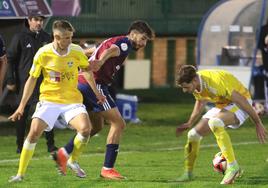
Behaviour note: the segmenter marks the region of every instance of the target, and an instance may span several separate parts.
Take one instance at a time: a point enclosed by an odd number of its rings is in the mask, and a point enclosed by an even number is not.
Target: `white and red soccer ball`
[[[227,163],[226,159],[222,154],[222,152],[218,152],[217,155],[216,153],[212,161],[213,165],[214,171],[224,174],[227,168]]]

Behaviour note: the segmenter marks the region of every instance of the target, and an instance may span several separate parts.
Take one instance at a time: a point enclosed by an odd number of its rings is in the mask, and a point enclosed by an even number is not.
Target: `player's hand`
[[[23,115],[24,112],[24,108],[18,107],[18,109],[9,117],[7,118],[10,120],[14,122],[14,121],[19,120],[20,120]]]
[[[180,125],[176,128],[176,135],[177,137],[181,135],[184,131],[189,129],[191,126],[192,125],[188,123],[184,123]]]
[[[91,61],[90,62],[90,66],[89,67],[91,71],[96,72],[100,69],[103,63],[101,60],[93,60]]]
[[[267,141],[267,131],[263,125],[262,123],[258,123],[257,125],[256,123],[256,130],[257,136],[259,140],[260,143],[266,143]]]
[[[105,96],[100,93],[99,92],[96,96],[96,97],[98,100],[98,102],[97,103],[102,105],[103,104],[104,104],[106,100],[106,96]]]

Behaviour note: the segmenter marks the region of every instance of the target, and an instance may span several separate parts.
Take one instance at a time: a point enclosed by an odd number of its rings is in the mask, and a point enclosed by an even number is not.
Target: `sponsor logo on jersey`
[[[61,76],[61,73],[59,72],[54,71],[50,71],[49,76],[51,81],[54,82],[60,82],[61,78],[60,80]]]
[[[49,73],[50,79],[51,81],[56,82],[63,82],[65,80],[69,80],[67,81],[75,79],[74,73],[72,72],[62,72],[62,73],[54,71],[52,71]]]
[[[65,73],[61,73],[61,78],[63,82],[65,79],[69,80],[73,80],[74,78],[74,73],[72,72],[63,72]]]
[[[26,46],[26,48],[31,48],[31,44],[29,42]]]

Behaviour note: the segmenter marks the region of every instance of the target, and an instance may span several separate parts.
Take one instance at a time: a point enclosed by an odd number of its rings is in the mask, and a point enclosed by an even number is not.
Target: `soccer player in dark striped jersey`
[[[112,179],[117,180],[126,178],[114,169],[114,167],[119,149],[120,138],[124,129],[126,124],[109,92],[108,88],[111,84],[114,76],[121,67],[131,51],[136,51],[146,46],[148,40],[152,40],[154,37],[154,32],[146,22],[142,21],[134,21],[129,28],[127,35],[113,37],[104,41],[98,46],[89,59],[93,71],[96,84],[98,89],[106,98],[105,104],[99,104],[95,95],[86,80],[91,79],[82,74],[79,77],[79,83],[78,87],[82,94],[84,99],[83,102],[88,109],[91,109],[91,120],[93,125],[93,129],[91,132],[91,136],[99,132],[103,127],[104,119],[110,123],[110,130],[107,139],[106,152],[104,164],[101,170],[100,176],[106,179]],[[58,152],[54,157],[59,158],[62,156],[56,156],[62,153],[66,153],[70,156],[67,165],[74,171],[75,171],[78,177],[86,177],[85,173],[76,162],[78,158],[72,153],[73,143],[73,139],[71,139],[69,143],[63,148],[58,149],[66,151],[62,152]]]

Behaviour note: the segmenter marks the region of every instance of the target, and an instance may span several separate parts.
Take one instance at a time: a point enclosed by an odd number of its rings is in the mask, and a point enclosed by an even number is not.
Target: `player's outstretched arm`
[[[98,98],[98,102],[99,104],[103,104],[105,103],[106,97],[101,94],[98,90],[96,86],[96,85],[93,75],[92,71],[88,70],[82,69],[82,73],[88,84],[89,84],[93,91],[96,96],[97,100]]]
[[[99,59],[94,60],[90,60],[90,69],[94,72],[98,71],[101,67],[106,61],[108,59],[112,57],[116,57],[120,55],[120,51],[119,47],[115,45],[111,45],[110,48],[105,49],[100,56]]]
[[[255,123],[257,136],[260,142],[261,143],[265,143],[267,140],[267,131],[264,126],[260,118],[253,108],[249,103],[246,98],[236,91],[233,91],[231,97],[232,101],[236,104],[243,110],[248,114],[253,121]]]
[[[207,103],[206,101],[196,100],[195,105],[193,109],[192,113],[188,121],[187,122],[180,125],[176,128],[176,136],[180,136],[184,131],[190,129],[194,123],[194,121],[195,123],[201,114]]]
[[[21,100],[19,106],[15,112],[7,119],[10,119],[12,121],[20,120],[20,119],[24,112],[24,109],[28,101],[32,94],[35,87],[37,78],[30,76],[29,77],[26,82],[24,87],[22,99]]]

